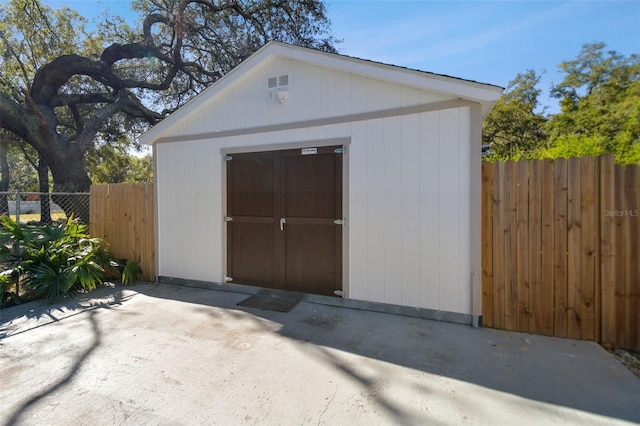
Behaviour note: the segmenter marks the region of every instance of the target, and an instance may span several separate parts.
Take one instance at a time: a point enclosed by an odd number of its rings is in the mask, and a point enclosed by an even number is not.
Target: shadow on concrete
[[[18,334],[48,324],[94,309],[111,309],[121,305],[135,295],[136,293],[120,285],[109,284],[86,293],[82,293],[73,297],[51,302],[41,300],[27,303],[0,310],[0,347],[3,338]]]
[[[618,419],[640,422],[640,411],[636,408],[640,395],[640,381],[594,343],[488,329],[475,329],[469,326],[339,307],[301,302],[288,313],[284,313],[237,306],[238,303],[251,295],[163,284],[137,285],[134,290],[150,297],[174,300],[203,306],[202,311],[219,320],[222,315],[207,307],[226,308],[225,318],[252,319],[256,328],[310,344],[307,353],[345,374],[375,397],[377,404],[400,423],[410,423],[414,420],[375,389],[378,385],[371,377],[344,363],[327,348],[331,348],[508,393],[534,401],[571,408]],[[428,385],[415,391],[429,392]],[[268,323],[280,324],[276,331]]]
[[[95,317],[96,313],[93,309],[88,314],[89,321],[91,325],[93,339],[91,343],[77,358],[73,360],[71,367],[64,376],[33,396],[29,399],[21,404],[14,412],[8,415],[8,419],[4,424],[7,426],[17,425],[24,414],[35,406],[44,398],[54,394],[71,383],[73,379],[80,370],[84,363],[101,344],[101,332]]]

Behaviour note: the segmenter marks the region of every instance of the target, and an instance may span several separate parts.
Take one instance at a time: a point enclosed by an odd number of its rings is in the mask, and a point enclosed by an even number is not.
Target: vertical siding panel
[[[225,117],[227,121],[222,121],[217,117],[213,118],[220,123],[233,126],[233,128],[244,127],[252,127],[261,124],[257,121],[262,119],[261,114],[257,113],[258,108],[269,108],[269,103],[267,99],[267,90],[266,83],[267,73],[258,71],[252,78],[246,78],[224,95],[225,99],[221,102],[216,102],[211,106],[216,109],[215,114],[231,114]],[[199,119],[204,125],[208,127],[211,120],[211,108],[202,108],[197,112],[202,115]],[[228,105],[233,105],[233,108],[227,108]],[[206,127],[205,132],[212,129]]]
[[[384,140],[384,128],[382,120],[367,121],[367,161],[368,165],[367,174],[368,195],[367,200],[367,239],[369,244],[367,248],[368,296],[370,301],[385,302],[385,251],[384,240],[385,216],[384,193],[384,171],[385,167],[384,160],[385,155]],[[383,101],[382,90],[376,90],[375,84],[369,79],[351,74],[351,81],[352,85],[351,92],[351,113],[359,112],[369,109],[382,109]]]
[[[420,188],[419,184],[420,164],[420,121],[418,115],[402,117],[402,214],[401,218],[402,236],[402,262],[403,290],[401,304],[419,307],[421,298],[420,287],[420,252],[419,237],[420,233],[419,220],[419,198]]]
[[[170,200],[171,187],[175,184],[170,180],[170,171],[175,168],[166,160],[171,157],[167,151],[169,144],[159,144],[156,146],[157,160],[156,174],[154,177],[157,187],[157,215],[158,223],[157,227],[158,235],[158,264],[157,275],[178,277],[171,274],[167,267],[171,261],[172,239],[172,228],[168,225],[172,224],[170,216],[171,212],[175,205],[164,200]]]
[[[190,194],[190,187],[187,176],[193,169],[193,163],[189,157],[187,150],[181,151],[177,148],[177,144],[172,144],[172,150],[177,159],[177,164],[184,164],[184,170],[176,177],[177,173],[171,175],[177,185],[173,189],[172,197],[176,204],[171,213],[173,229],[173,238],[172,245],[181,249],[173,249],[174,253],[172,258],[173,268],[176,272],[178,277],[190,278],[190,274],[187,266],[188,258],[192,252],[195,246],[191,246],[185,250],[183,245],[185,241],[190,241],[191,237],[190,227],[192,223],[193,225],[191,211],[192,202]],[[194,152],[197,148],[193,146],[191,152]],[[189,223],[189,227],[185,226]]]
[[[420,169],[419,181],[420,193],[419,207],[420,249],[421,307],[433,309],[441,309],[439,295],[439,284],[441,280],[439,265],[441,257],[438,242],[440,238],[439,193],[439,174],[440,162],[438,156],[439,137],[440,131],[439,112],[432,112],[420,114],[420,145],[419,149]]]
[[[384,100],[384,109],[388,109],[397,108],[402,106],[402,92],[396,84],[388,83],[384,82],[386,83],[382,83],[383,96]]]
[[[349,292],[348,297],[364,300],[371,300],[369,292],[368,261],[369,246],[368,241],[368,194],[369,188],[367,179],[369,171],[367,159],[368,155],[369,141],[367,137],[367,126],[365,122],[361,122],[352,124],[352,143],[348,146],[349,170],[349,181],[347,186],[349,193],[349,217],[347,217],[347,228],[349,232],[349,271],[350,275],[349,282]]]
[[[321,99],[327,95],[322,86],[322,74],[328,72],[327,68],[311,67],[297,63],[292,60],[293,66],[289,69],[296,69],[292,79],[293,86],[290,91],[291,102],[287,101],[284,105],[288,109],[282,109],[286,116],[282,121],[295,121],[315,119],[319,117],[323,116]],[[296,101],[296,97],[301,100]],[[301,105],[300,101],[304,102]]]
[[[202,181],[199,186],[197,197],[193,200],[193,204],[198,204],[202,207],[196,211],[197,223],[211,223],[204,229],[198,229],[194,227],[195,238],[199,238],[201,242],[199,256],[194,265],[200,279],[210,281],[223,281],[223,232],[224,228],[223,215],[223,194],[227,193],[223,191],[222,182],[222,167],[223,159],[218,146],[203,141],[203,155],[198,158],[198,167],[201,172],[199,176]]]
[[[403,226],[402,222],[403,212],[403,188],[402,184],[403,164],[403,143],[404,137],[401,117],[383,118],[384,128],[385,162],[384,174],[385,178],[385,188],[384,192],[385,204],[385,215],[384,238],[385,252],[384,256],[385,266],[384,270],[385,276],[385,302],[400,305],[405,297],[404,293],[406,288],[409,284],[404,281],[408,278],[404,275],[402,255],[403,251]],[[396,85],[384,82],[379,85],[376,80],[375,84],[372,79],[368,79],[367,90],[381,90],[383,95],[383,104],[381,109],[395,108],[401,105],[402,98],[401,93]]]
[[[158,174],[156,177],[156,182],[158,186],[158,231],[160,235],[159,242],[159,266],[158,275],[178,277],[175,273],[173,268],[175,245],[173,244],[174,238],[174,229],[171,225],[174,220],[174,211],[176,208],[175,199],[172,199],[173,188],[176,184],[172,179],[171,174],[175,167],[173,167],[169,160],[172,157],[170,151],[170,144],[160,144],[157,146],[158,158]],[[178,164],[179,158],[172,159]]]
[[[367,161],[368,165],[367,176],[368,193],[367,198],[367,236],[368,243],[367,252],[368,288],[369,300],[373,301],[384,302],[385,292],[385,258],[384,231],[387,224],[385,214],[386,209],[384,193],[385,183],[385,165],[384,128],[382,120],[367,121]]]
[[[350,74],[339,72],[334,73],[335,83],[335,114],[338,116],[346,115],[352,112],[352,98],[353,100],[352,90],[358,91],[358,87],[354,84],[352,84],[352,80]]]
[[[568,226],[568,238],[567,242],[568,264],[567,275],[568,281],[567,296],[568,308],[567,313],[568,337],[573,338],[580,338],[581,334],[580,316],[581,298],[580,272],[581,260],[581,222],[580,207],[581,201],[580,162],[580,158],[570,158],[568,161],[568,208],[567,212]]]
[[[361,106],[357,112],[361,112],[365,109],[369,111],[375,111],[384,109],[385,99],[384,86],[381,81],[370,78],[366,78],[365,84],[366,90],[366,104]]]
[[[163,197],[163,191],[165,188],[164,178],[165,171],[163,165],[164,152],[162,148],[163,144],[157,144],[154,148],[155,159],[154,180],[154,201],[155,215],[154,219],[157,221],[155,225],[155,248],[156,252],[155,265],[155,272],[156,276],[165,275],[162,268],[163,264],[163,257],[165,250],[165,246],[164,241],[166,232],[163,227],[163,216],[164,212]]]
[[[493,286],[493,255],[494,245],[493,238],[493,163],[483,162],[482,165],[482,225],[481,223],[482,236],[482,322],[485,327],[494,327]]]
[[[459,295],[461,278],[459,268],[460,249],[459,244],[461,213],[460,215],[459,194],[460,187],[459,176],[459,109],[453,109],[439,112],[440,120],[439,138],[440,140],[438,157],[440,162],[439,173],[439,212],[441,231],[439,240],[440,254],[440,293],[441,309],[446,311],[459,312]]]
[[[305,137],[300,140],[305,140],[316,141],[321,140],[323,136],[322,127],[318,126],[313,127],[305,128],[306,133]]]
[[[458,301],[458,312],[469,314],[473,313],[472,300],[471,261],[471,244],[472,240],[471,231],[472,196],[471,191],[471,149],[480,149],[480,146],[471,146],[470,124],[471,120],[469,107],[459,108],[458,123],[458,154],[459,185],[457,190],[458,196],[459,226],[458,249],[459,288]],[[476,211],[474,205],[474,214],[481,214],[480,210]],[[476,181],[481,176],[477,175]],[[481,171],[478,166],[477,172]]]
[[[411,88],[402,86],[398,88],[401,92],[402,100],[401,106],[406,106],[419,105],[421,96],[421,91]]]
[[[402,210],[402,171],[403,167],[402,160],[402,122],[399,117],[383,118],[384,150],[384,224],[380,227],[384,235],[384,264],[385,302],[393,304],[401,304],[404,281],[402,266],[402,226],[401,219],[403,215]]]
[[[185,223],[188,223],[190,215],[189,208],[189,200],[186,192],[188,188],[183,182],[185,177],[177,171],[175,167],[172,167],[172,173],[170,174],[171,184],[171,191],[167,194],[169,199],[166,200],[170,207],[167,226],[171,228],[171,240],[169,243],[172,247],[170,260],[172,267],[173,276],[180,277],[186,277],[184,265],[186,254],[191,248],[185,250],[182,246],[184,240],[190,236],[182,234]],[[177,144],[171,144],[171,155],[176,164],[183,164],[185,171],[191,170],[192,166],[188,160],[187,155],[187,150],[182,151],[178,149]]]
[[[321,90],[320,103],[320,117],[324,117],[335,116],[337,103],[335,98],[337,97],[335,71],[327,68],[321,68],[320,85]],[[342,93],[340,96],[344,96]]]
[[[536,330],[540,333],[546,335],[553,335],[554,323],[554,230],[555,207],[554,186],[554,164],[552,160],[543,160],[541,172],[541,197],[540,201],[542,210],[541,215],[541,247],[540,272],[540,307],[534,312],[535,318]]]
[[[515,263],[512,267],[516,268],[516,280],[515,284],[516,290],[515,299],[518,306],[515,306],[516,318],[516,330],[525,332],[529,332],[529,265],[528,258],[530,250],[528,238],[529,216],[529,178],[528,174],[529,170],[529,162],[525,161],[519,161],[514,163],[515,169],[516,193],[515,191],[516,219],[514,225],[516,237],[515,254]]]
[[[600,157],[600,190],[601,198],[600,249],[601,307],[602,316],[601,323],[601,342],[612,346],[616,341],[616,248],[616,224],[615,217],[610,213],[615,209],[616,177],[615,172],[614,155]]]

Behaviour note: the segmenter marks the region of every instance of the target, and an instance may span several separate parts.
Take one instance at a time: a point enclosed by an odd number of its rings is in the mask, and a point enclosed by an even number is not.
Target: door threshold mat
[[[280,312],[290,312],[299,302],[299,300],[268,295],[254,295],[237,304],[239,306],[255,308],[264,310],[268,310]]]

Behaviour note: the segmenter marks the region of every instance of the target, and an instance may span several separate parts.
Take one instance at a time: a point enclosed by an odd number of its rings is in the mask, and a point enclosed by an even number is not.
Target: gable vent
[[[282,104],[287,101],[289,93],[290,75],[288,74],[282,74],[282,75],[267,77],[267,95],[269,100],[275,101]]]

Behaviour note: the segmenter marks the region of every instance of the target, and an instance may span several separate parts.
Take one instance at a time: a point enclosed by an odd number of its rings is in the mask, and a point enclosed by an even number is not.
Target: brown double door
[[[342,290],[342,225],[335,221],[342,219],[342,155],[338,146],[254,153],[230,154],[227,158],[227,278],[231,282],[314,294],[333,295],[335,290]]]

